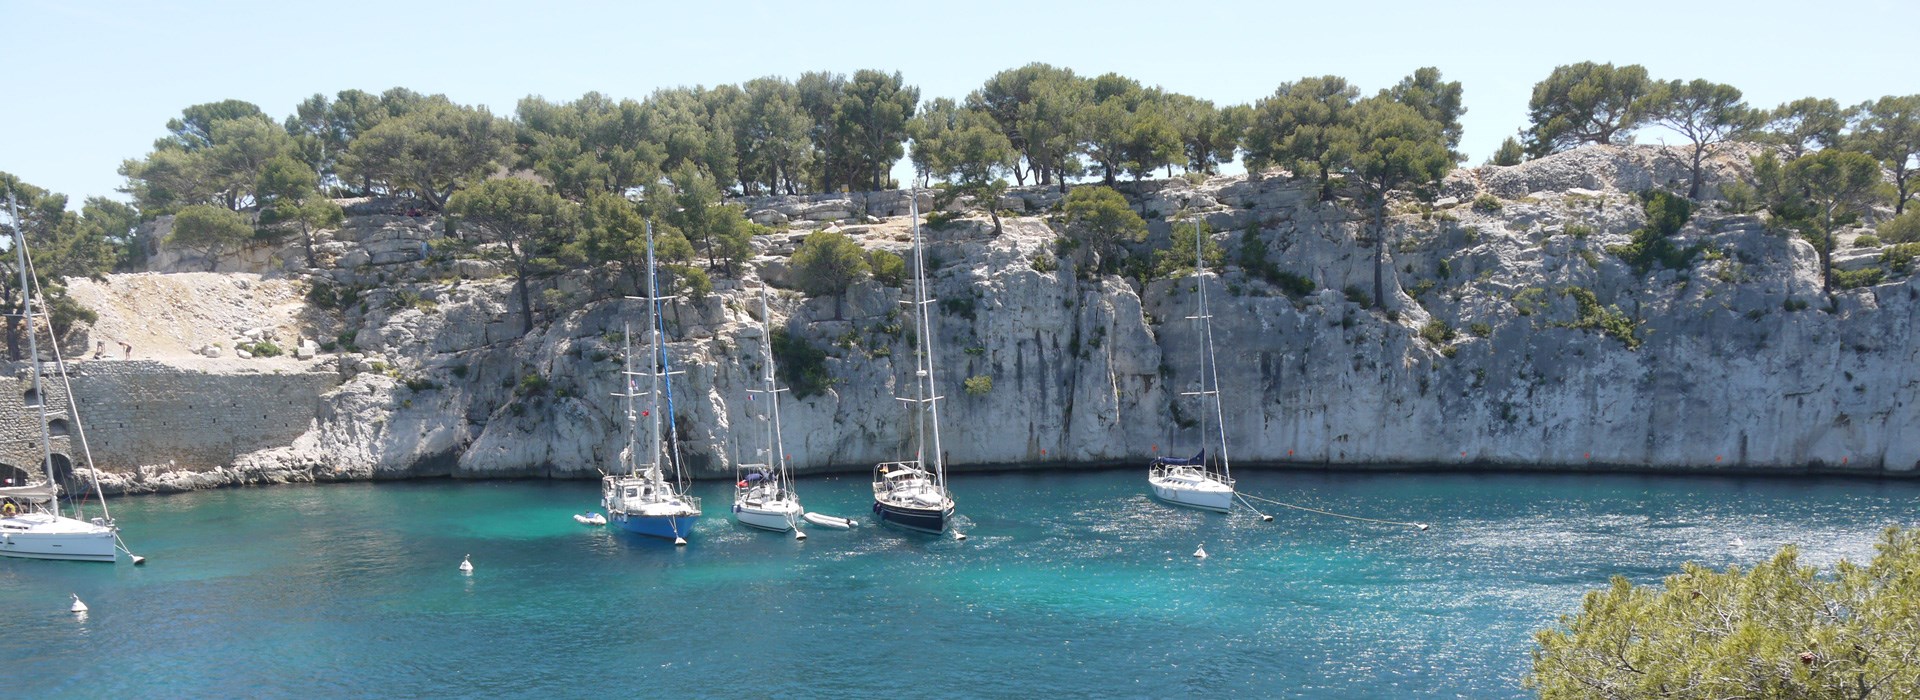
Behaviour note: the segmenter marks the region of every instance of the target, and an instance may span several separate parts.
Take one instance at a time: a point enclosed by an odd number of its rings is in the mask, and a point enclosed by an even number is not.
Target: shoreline
[[[1920,471],[1845,469],[1812,465],[1795,468],[1725,467],[1664,467],[1606,464],[1582,465],[1520,465],[1483,462],[1460,464],[1375,463],[1371,464],[1319,464],[1295,462],[1256,462],[1238,465],[1244,472],[1281,473],[1430,475],[1523,476],[1649,476],[1653,477],[1761,479],[1777,481],[1830,480],[1856,482],[1909,482],[1920,479]],[[600,474],[573,476],[529,474],[463,475],[442,472],[380,475],[342,478],[315,478],[312,473],[291,474],[276,478],[237,479],[185,488],[171,480],[153,488],[126,489],[122,483],[103,484],[108,495],[120,497],[177,494],[201,491],[297,484],[317,485],[363,483],[449,481],[480,482],[501,481],[587,482],[597,480]],[[1089,473],[1131,471],[1143,465],[1097,462],[1070,463],[950,465],[950,474],[985,475],[1028,474],[1039,472],[1066,472]],[[830,467],[795,474],[799,480],[866,474],[868,469]],[[694,477],[693,482],[727,482],[729,477]],[[206,475],[221,473],[216,471],[192,473]]]

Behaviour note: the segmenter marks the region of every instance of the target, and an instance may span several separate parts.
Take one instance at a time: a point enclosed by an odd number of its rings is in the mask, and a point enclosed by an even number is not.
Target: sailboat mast
[[[19,215],[14,194],[10,189],[8,193],[8,209],[13,225],[14,243],[19,269],[21,297],[23,301],[23,316],[29,347],[28,357],[39,416],[44,477],[50,484],[54,483],[51,455],[51,438],[46,411],[46,398],[41,378],[40,365],[37,347],[37,331],[35,327],[31,284],[28,268],[24,223]],[[58,512],[58,504],[56,500],[54,511]]]
[[[939,428],[938,393],[934,372],[935,362],[935,346],[928,308],[927,286],[921,241],[917,200],[917,191],[910,191],[910,215],[912,219],[912,239],[915,257],[916,285],[916,305],[924,350],[924,373],[918,380],[924,383],[923,397],[927,402],[931,432],[936,479],[942,490],[946,487],[945,467]]]
[[[776,375],[771,335],[772,323],[767,288],[763,281],[760,291],[761,315],[767,352],[767,360],[763,373],[764,394],[769,398],[768,408],[771,418],[769,429],[769,449],[773,451],[770,464],[777,464],[781,488],[791,490],[792,476],[785,454],[779,409],[778,390],[775,383]]]
[[[1224,413],[1220,392],[1221,388],[1217,371],[1217,359],[1214,349],[1210,312],[1207,303],[1204,278],[1204,237],[1200,219],[1195,220],[1196,270],[1195,275],[1203,334],[1203,351],[1204,355],[1202,384],[1203,400],[1207,391],[1206,384],[1210,379],[1212,386],[1211,392],[1214,402],[1216,423],[1220,444],[1220,457],[1223,476],[1230,476],[1230,463],[1224,423]]]
[[[650,446],[649,478],[658,486],[662,479],[660,417],[659,405],[660,389],[660,372],[658,349],[659,333],[657,288],[653,236],[650,222],[646,222],[644,226],[647,250],[647,295],[649,315],[648,368],[651,385],[649,396],[650,409],[648,413],[650,420],[649,442]]]
[[[626,449],[624,453],[630,475],[637,473],[638,456],[636,450],[637,415],[636,416],[634,376],[638,376],[634,370],[633,345],[631,339],[630,323],[623,322],[624,370],[622,374],[623,396],[625,400],[626,436]]]

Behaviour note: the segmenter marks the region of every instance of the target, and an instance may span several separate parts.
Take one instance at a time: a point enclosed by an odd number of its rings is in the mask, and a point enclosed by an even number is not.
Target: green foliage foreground
[[[1579,614],[1562,618],[1558,627],[1537,632],[1532,669],[1523,682],[1547,700],[1559,698],[1920,698],[1920,529],[1893,528],[1886,530],[1871,564],[1863,567],[1842,560],[1828,576],[1799,563],[1797,549],[1791,545],[1749,571],[1733,567],[1721,572],[1690,563],[1659,586],[1637,586],[1617,575],[1608,589],[1588,593]]]

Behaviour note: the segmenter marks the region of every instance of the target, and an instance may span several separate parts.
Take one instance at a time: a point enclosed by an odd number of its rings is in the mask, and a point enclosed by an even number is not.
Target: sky
[[[79,201],[97,195],[123,199],[119,163],[144,156],[182,107],[235,97],[282,118],[304,97],[354,88],[376,93],[397,85],[510,114],[524,95],[567,101],[589,91],[638,100],[659,87],[737,83],[765,75],[793,77],[808,70],[896,69],[927,98],[962,97],[999,71],[1039,60],[1090,75],[1113,72],[1222,104],[1250,102],[1301,76],[1340,74],[1370,94],[1427,65],[1464,84],[1463,150],[1476,165],[1525,125],[1530,89],[1556,66],[1581,61],[1640,63],[1657,79],[1706,79],[1736,86],[1758,107],[1814,95],[1852,104],[1885,95],[1920,93],[1910,45],[1920,10],[1915,0],[1576,2],[1292,1],[1047,3],[990,1],[865,3],[480,1],[464,2],[72,2],[0,0],[0,61],[10,76],[0,100],[0,169]]]

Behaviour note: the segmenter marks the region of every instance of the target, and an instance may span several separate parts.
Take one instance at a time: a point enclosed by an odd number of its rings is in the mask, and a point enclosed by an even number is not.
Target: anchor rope
[[[1423,530],[1429,529],[1427,525],[1422,523],[1371,518],[1334,512],[1245,494],[1236,494],[1240,497],[1289,508],[1333,517],[1365,522],[1413,527]]]

